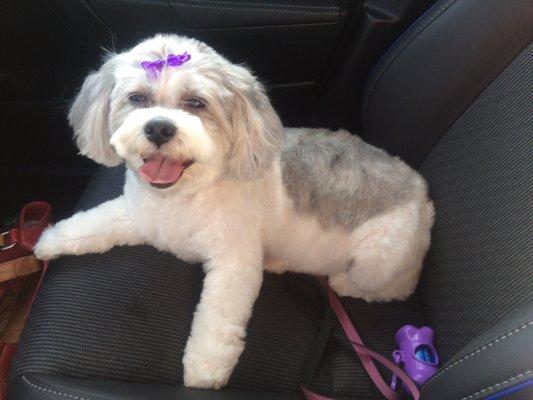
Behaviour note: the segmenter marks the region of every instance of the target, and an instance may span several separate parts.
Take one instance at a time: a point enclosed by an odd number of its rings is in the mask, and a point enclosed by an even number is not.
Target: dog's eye
[[[185,106],[196,109],[200,109],[205,107],[206,105],[203,101],[197,98],[193,98],[189,99],[184,102]]]
[[[148,102],[148,98],[145,96],[141,94],[135,93],[131,94],[128,97],[129,102],[134,105],[140,105],[145,104]]]

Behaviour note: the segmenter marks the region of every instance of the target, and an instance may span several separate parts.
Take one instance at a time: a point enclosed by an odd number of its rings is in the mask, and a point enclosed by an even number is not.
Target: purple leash
[[[358,333],[336,294],[324,278],[318,279],[327,291],[330,306],[339,321],[346,336],[351,343],[363,366],[375,385],[387,400],[399,400],[401,396],[390,388],[377,369],[373,360],[378,361],[400,379],[410,392],[414,400],[418,400],[420,396],[418,388],[411,378],[398,366],[385,357],[371,350],[364,345]],[[321,395],[302,387],[302,393],[307,400],[333,400],[329,397]]]

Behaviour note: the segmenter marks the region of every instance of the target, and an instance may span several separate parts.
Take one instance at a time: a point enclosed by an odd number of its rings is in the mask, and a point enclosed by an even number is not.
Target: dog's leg
[[[262,267],[262,257],[259,251],[250,252],[250,247],[243,246],[236,249],[245,249],[239,255],[221,254],[206,265],[206,274],[203,291],[195,315],[190,336],[187,343],[183,359],[184,369],[184,382],[186,386],[201,388],[219,388],[226,384],[243,350],[247,324],[252,312],[253,305],[258,295],[261,286],[263,274]]]
[[[140,244],[142,240],[133,222],[127,214],[124,195],[104,203],[90,210],[77,213],[71,217],[45,230],[34,249],[36,256],[43,261],[55,258],[61,255],[75,255],[104,252],[116,245],[131,245]]]
[[[430,228],[432,223],[433,213],[431,204],[424,202],[407,204],[369,220],[354,232],[352,258],[345,271],[330,276],[329,283],[339,295],[363,298],[368,301],[379,301],[402,300],[409,296],[415,288],[422,265],[423,257],[429,245]]]

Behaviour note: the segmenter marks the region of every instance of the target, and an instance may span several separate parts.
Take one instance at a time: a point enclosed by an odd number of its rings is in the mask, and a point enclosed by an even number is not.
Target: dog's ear
[[[226,76],[228,88],[233,94],[231,107],[229,113],[231,127],[229,149],[226,159],[226,173],[230,176],[237,179],[254,179],[259,177],[270,168],[273,160],[280,152],[284,138],[283,127],[266,94],[264,88],[253,76],[248,70],[240,66],[232,65]]]
[[[85,80],[69,111],[68,118],[70,126],[73,128],[76,142],[81,154],[85,155],[97,162],[109,166],[115,166],[120,164],[121,160],[110,145],[109,116],[110,95],[114,85],[114,76],[113,72],[116,64],[115,57],[108,59],[98,71],[90,74]]]

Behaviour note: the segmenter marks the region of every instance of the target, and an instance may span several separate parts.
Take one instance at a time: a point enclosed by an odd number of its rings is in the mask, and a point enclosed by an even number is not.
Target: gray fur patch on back
[[[360,138],[342,130],[334,132],[323,129],[286,129],[286,142],[282,157],[282,167],[283,183],[298,212],[316,216],[324,228],[340,227],[347,230],[352,230],[368,219],[409,201],[427,196],[427,187],[422,177],[398,158],[390,156],[384,151],[363,142]]]

